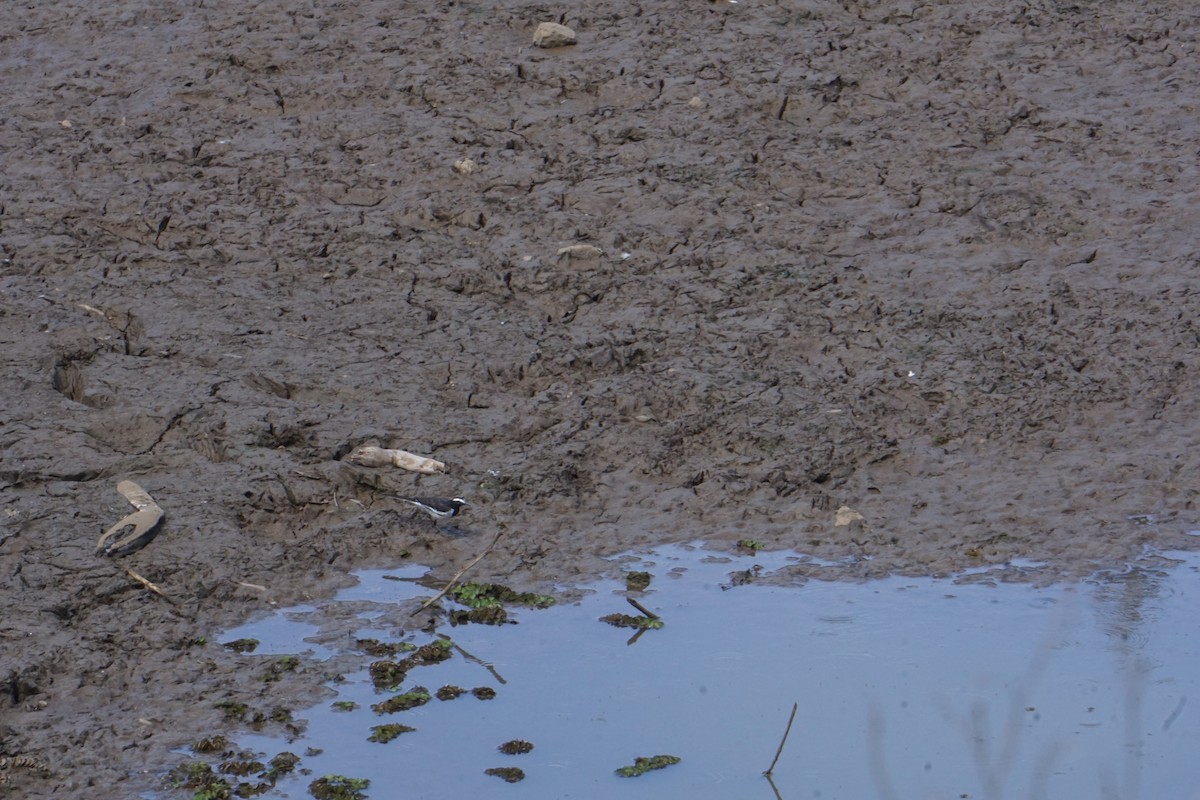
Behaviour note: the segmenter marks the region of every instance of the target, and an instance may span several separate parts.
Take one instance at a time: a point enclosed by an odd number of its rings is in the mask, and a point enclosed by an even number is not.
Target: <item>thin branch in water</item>
[[[661,619],[660,617],[647,609],[636,600],[630,597],[627,597],[627,602],[644,615],[649,618],[655,620]]]
[[[774,767],[777,763],[780,757],[791,729],[795,717],[798,709],[798,702],[793,704],[793,708],[791,712],[787,726],[773,759],[768,769],[763,774],[769,778],[772,776]]]

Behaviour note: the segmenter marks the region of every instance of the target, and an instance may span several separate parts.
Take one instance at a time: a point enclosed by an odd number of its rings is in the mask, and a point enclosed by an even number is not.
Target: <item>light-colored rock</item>
[[[690,108],[697,109],[704,109],[706,106],[706,102],[697,95],[689,100],[687,104]]]
[[[453,167],[459,174],[468,175],[472,174],[477,170],[478,166],[476,162],[469,158],[466,158],[455,161]]]
[[[534,45],[545,48],[552,48],[575,44],[577,40],[576,34],[572,28],[556,23],[544,22],[539,24],[534,33],[533,40]]]

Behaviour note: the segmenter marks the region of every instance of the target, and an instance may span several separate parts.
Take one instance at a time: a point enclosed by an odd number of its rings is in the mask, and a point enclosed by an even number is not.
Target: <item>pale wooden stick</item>
[[[126,568],[126,573],[132,578],[142,585],[146,589],[162,597],[172,604],[176,601],[169,596],[159,587],[136,572],[131,568]]]
[[[487,553],[491,551],[501,538],[503,531],[499,531],[496,535],[488,547],[473,559],[456,574],[438,594],[424,603],[417,609],[409,615],[414,616],[442,598],[449,592],[463,575],[480,561]]]

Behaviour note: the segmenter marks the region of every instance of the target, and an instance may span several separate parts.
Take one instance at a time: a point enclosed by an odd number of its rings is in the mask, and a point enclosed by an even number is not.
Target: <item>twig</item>
[[[126,568],[126,573],[132,578],[142,585],[146,589],[162,597],[170,603],[174,605],[175,600],[162,591],[162,589],[139,574],[131,568]]]
[[[409,615],[414,616],[442,598],[452,589],[461,577],[491,551],[501,538],[503,531],[499,531],[490,544],[478,555],[473,559],[457,573],[451,579],[439,593],[425,602],[417,609]]]
[[[772,776],[774,767],[779,759],[789,734],[798,709],[798,703],[794,703],[789,719],[788,723],[771,765],[763,774],[769,778]]]
[[[636,600],[630,597],[626,597],[627,601],[636,609],[648,618],[655,620],[661,619],[660,617],[647,609]]]

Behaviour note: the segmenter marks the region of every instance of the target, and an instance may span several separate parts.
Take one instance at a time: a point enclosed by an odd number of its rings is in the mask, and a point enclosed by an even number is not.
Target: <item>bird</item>
[[[426,512],[433,519],[434,523],[452,518],[458,515],[463,506],[468,505],[467,501],[459,497],[450,498],[434,497],[410,497],[395,495],[388,495],[394,498],[408,503]]]

